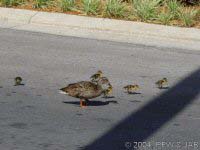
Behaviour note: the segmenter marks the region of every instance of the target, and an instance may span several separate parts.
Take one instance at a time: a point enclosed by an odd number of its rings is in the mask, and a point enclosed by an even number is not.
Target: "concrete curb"
[[[72,36],[88,38],[105,40],[138,44],[142,44],[154,46],[172,47],[179,48],[195,50],[200,50],[200,30],[193,28],[186,28],[172,27],[159,25],[149,24],[137,22],[116,20],[112,19],[96,18],[81,16],[69,15],[58,13],[39,12],[35,11],[17,9],[7,8],[0,8],[0,27],[39,32],[55,34],[68,36]]]

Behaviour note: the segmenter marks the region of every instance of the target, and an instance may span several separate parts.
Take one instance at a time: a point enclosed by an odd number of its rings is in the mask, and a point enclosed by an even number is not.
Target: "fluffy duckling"
[[[111,84],[109,84],[109,87],[103,92],[105,93],[103,93],[105,98],[109,97],[110,94],[111,96],[113,89],[113,88]]]
[[[164,79],[159,80],[155,83],[158,87],[159,88],[161,89],[168,84],[168,82],[167,78],[162,78]]]
[[[17,77],[13,80],[15,80],[15,86],[22,85],[22,84],[21,81],[22,83],[22,78],[21,77]]]
[[[101,77],[101,79],[104,84],[102,85],[103,89],[107,89],[106,90],[111,87],[112,89],[112,86],[108,78],[106,77]]]
[[[90,81],[83,81],[75,83],[70,84],[66,87],[60,89],[60,93],[62,94],[66,94],[73,97],[81,99],[80,100],[80,107],[85,107],[89,101],[88,99],[96,98],[97,97],[101,95],[105,90],[104,86],[105,84],[109,84],[109,82],[106,82],[104,78],[100,78],[96,84]]]
[[[135,84],[137,85],[128,85],[123,88],[129,93],[133,93],[135,92],[139,89],[139,85]]]
[[[100,78],[103,76],[103,72],[100,70],[98,71],[90,77],[91,81],[93,82],[97,82],[99,79]]]

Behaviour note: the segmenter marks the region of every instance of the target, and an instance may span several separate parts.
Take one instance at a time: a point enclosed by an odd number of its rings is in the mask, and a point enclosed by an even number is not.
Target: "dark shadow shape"
[[[107,102],[115,104],[118,104],[118,101],[113,100],[111,101],[107,101]]]
[[[133,100],[129,102],[132,102],[137,103],[142,101],[136,100]]]
[[[3,86],[0,86],[0,88],[3,88]]]
[[[16,86],[24,86],[26,84],[20,83],[22,84],[13,85]]]
[[[117,101],[104,101],[106,102],[100,101],[89,101],[88,103],[87,101],[87,106],[101,106],[108,105],[110,103],[117,103]],[[75,105],[79,106],[80,104],[80,102],[78,101],[65,101],[62,103]]]
[[[78,116],[82,116],[84,114],[79,113],[75,114]]]
[[[172,124],[175,126],[180,126],[180,124],[176,123]]]
[[[9,125],[9,126],[17,129],[26,129],[27,128],[27,124],[25,123],[18,122],[10,124]]]
[[[169,89],[169,87],[158,87],[160,90],[165,89]]]
[[[149,76],[139,76],[142,78],[147,78]]]
[[[115,96],[103,96],[104,99],[110,99],[115,98]]]
[[[140,92],[126,92],[130,95],[134,95],[141,94]]]
[[[192,103],[200,92],[200,79],[199,81],[200,73],[200,68],[174,86],[161,95],[153,99],[140,109],[133,113],[128,116],[102,136],[97,139],[93,142],[82,149],[87,150],[92,150],[96,149],[101,150],[121,150],[126,149],[125,142],[132,142],[132,146],[128,148],[132,150],[137,148],[133,148],[133,142],[140,142],[144,141],[149,137],[156,133],[161,127],[171,120],[182,111],[191,103]]]
[[[34,109],[36,107],[32,105],[25,105],[27,106],[22,106],[21,109]]]
[[[141,94],[143,93],[137,92],[131,92],[125,91],[123,92],[131,95],[132,93],[134,95]]]
[[[11,96],[11,94],[9,93],[7,93],[6,96]]]

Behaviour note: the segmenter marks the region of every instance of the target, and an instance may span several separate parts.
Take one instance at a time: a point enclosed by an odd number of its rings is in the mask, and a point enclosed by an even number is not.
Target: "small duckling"
[[[164,85],[165,87],[168,83],[168,82],[167,78],[162,78],[164,79],[159,80],[155,83],[158,87],[158,88],[162,89]]]
[[[110,83],[109,79],[106,77],[100,77],[103,83],[107,83],[108,86],[112,86]]]
[[[101,78],[103,74],[104,73],[100,70],[98,71],[90,77],[91,81],[93,82],[97,82],[99,78]]]
[[[15,80],[15,86],[22,85],[24,85],[20,82],[22,82],[22,78],[20,77],[16,77]]]
[[[108,98],[110,94],[111,96],[113,89],[111,85],[107,88],[109,89],[106,89],[103,93],[105,98]]]
[[[130,94],[131,93],[133,93],[139,89],[139,85],[135,84],[137,85],[128,85],[123,88]]]
[[[108,78],[106,77],[102,77],[100,78],[102,82],[103,83],[104,83],[102,86],[103,89],[106,90],[109,88],[112,89],[112,86]]]

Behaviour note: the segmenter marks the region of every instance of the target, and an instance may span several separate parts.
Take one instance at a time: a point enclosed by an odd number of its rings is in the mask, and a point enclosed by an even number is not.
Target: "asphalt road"
[[[142,131],[151,130],[145,138],[139,138],[149,143],[152,147],[142,147],[145,149],[184,149],[183,145],[191,142],[190,146],[184,148],[193,149],[200,149],[200,101],[199,88],[196,87],[197,81],[200,87],[200,52],[196,51],[156,47],[150,47],[142,45],[136,45],[71,37],[67,37],[37,33],[11,30],[0,28],[0,87],[0,124],[0,150],[63,150],[84,149],[85,146],[90,146],[110,132],[113,128],[122,123],[124,119],[141,109],[151,101],[173,89],[177,84],[181,83],[183,79],[188,78],[192,72],[197,71],[195,82],[189,80],[183,89],[179,93],[175,88],[174,103],[181,104],[182,99],[176,99],[181,93],[188,101],[183,109],[179,108],[178,113],[174,114],[170,113],[170,119],[162,121],[156,126],[156,130],[146,129],[141,128]],[[110,80],[114,88],[113,94],[114,98],[106,99],[102,97],[95,98],[93,103],[83,110],[79,106],[79,100],[74,98],[59,94],[58,89],[65,86],[70,83],[83,80],[89,80],[90,75],[94,73],[100,68]],[[130,141],[115,141],[110,137],[110,145],[115,145],[113,149],[133,149],[134,143],[134,138]],[[129,95],[123,91],[122,86],[132,83],[139,84],[141,88],[139,94]],[[166,76],[169,81],[169,89],[158,89],[154,86],[155,81]],[[133,121],[122,129],[118,135],[124,136],[122,131],[128,132],[133,135],[138,129],[134,128],[135,121]],[[14,86],[14,78],[20,75],[23,79],[24,86]],[[177,147],[177,143],[173,146],[159,145],[159,142],[177,142],[183,147]],[[156,115],[162,120],[163,115],[149,113],[148,119]],[[100,145],[98,149],[107,149],[106,146]],[[166,108],[169,112],[171,108]],[[125,142],[129,142],[127,146]]]

